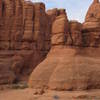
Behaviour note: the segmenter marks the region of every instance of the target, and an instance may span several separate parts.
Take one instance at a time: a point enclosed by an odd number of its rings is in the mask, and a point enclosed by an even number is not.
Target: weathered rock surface
[[[51,41],[50,38],[50,33],[51,24],[47,24],[50,23],[49,19],[50,19],[48,15],[46,14],[45,10],[45,6],[43,3],[39,3],[33,4],[32,2],[21,0],[16,0],[18,1],[12,0],[0,0],[0,55],[0,59],[2,59],[1,57],[4,54],[4,60],[0,62],[4,65],[0,65],[0,67],[2,70],[0,70],[1,77],[0,82],[2,85],[3,81],[2,83],[3,79],[5,82],[4,75],[1,73],[4,73],[8,72],[7,77],[8,77],[9,76],[13,77],[13,81],[14,80],[17,78],[17,80],[26,80],[29,75],[36,66],[44,59],[50,48]],[[11,59],[11,61],[8,61],[8,66],[6,63],[6,57],[8,57],[8,60]],[[10,73],[14,74],[15,77],[16,75],[16,78],[11,75]],[[3,52],[3,54],[1,55],[1,52]],[[6,82],[7,80],[7,78],[6,77]],[[12,54],[9,53],[12,52]],[[3,70],[3,72],[1,71]]]
[[[99,89],[100,87],[100,67],[99,69],[100,63],[100,48],[95,48],[98,47],[99,47],[99,37],[100,29],[99,31],[100,24],[99,26],[100,21],[99,12],[100,4],[98,0],[94,0],[94,1],[89,10],[86,17],[86,20],[83,25],[77,22],[73,21],[68,23],[67,18],[62,13],[56,17],[54,22],[52,26],[52,36],[51,40],[52,46],[50,51],[48,54],[46,59],[36,67],[36,68],[32,73],[29,82],[29,86],[33,88],[49,89],[60,90],[78,90],[95,89]],[[93,14],[92,18],[91,15],[91,14]],[[65,21],[66,19],[66,23]]]
[[[66,44],[72,46],[82,46],[82,31],[81,33],[82,29],[82,24],[76,21],[70,21],[69,24],[69,31],[67,40]]]
[[[59,44],[64,45],[67,39],[66,38],[68,30],[68,20],[64,9],[61,9],[57,11],[59,12],[56,13],[58,13],[56,17],[54,22],[53,23],[52,27],[52,31],[51,44],[54,45],[61,45]]]
[[[83,25],[83,37],[82,35],[83,39],[83,45],[85,46],[96,47],[100,47],[100,12],[99,14],[100,10],[100,5],[99,0],[94,0],[94,1],[91,6],[90,6],[88,11],[86,17],[85,21]]]
[[[57,9],[57,8],[45,11],[45,5],[42,3],[33,3],[28,1],[20,0],[0,0],[0,84],[12,83],[16,81],[24,80],[28,79],[31,72],[32,72],[29,81],[29,86],[37,89],[38,88],[44,90],[44,89],[65,90],[84,90],[89,89],[100,88],[100,67],[99,69],[100,63],[100,47],[99,49],[100,41],[100,4],[98,0],[94,0],[94,1],[90,7],[88,12],[86,16],[85,22],[82,24],[76,21],[69,21],[67,17],[66,11],[63,9]]]
[[[46,89],[46,88],[58,90],[82,90],[92,88],[100,88],[100,79],[99,81],[100,73],[99,63],[100,61],[100,57],[99,53],[100,49],[90,48],[73,48],[59,47],[55,47],[53,48],[52,48],[46,59],[40,64],[39,64],[33,72],[30,78],[29,85],[34,88],[42,88]]]

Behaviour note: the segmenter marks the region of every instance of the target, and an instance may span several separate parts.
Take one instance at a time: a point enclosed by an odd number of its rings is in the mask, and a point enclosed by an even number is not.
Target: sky
[[[68,19],[71,20],[77,20],[81,22],[84,22],[85,16],[88,9],[93,0],[32,0],[30,1],[37,2],[44,2],[46,6],[46,9],[57,8],[65,8],[67,13]]]

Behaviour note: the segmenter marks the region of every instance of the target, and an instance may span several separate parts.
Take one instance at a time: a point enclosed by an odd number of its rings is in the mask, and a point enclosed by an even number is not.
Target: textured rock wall
[[[87,70],[89,69],[87,61],[89,61],[91,65],[95,65],[97,62],[99,65],[97,58],[94,62],[89,58],[93,56],[93,60],[97,55],[96,50],[94,54],[90,53],[93,52],[95,48],[93,47],[99,47],[100,44],[100,13],[99,15],[100,9],[100,4],[98,0],[94,0],[94,1],[89,9],[88,13],[87,13],[85,22],[82,24],[76,21],[69,21],[67,17],[66,11],[63,9],[57,9],[57,8],[46,11],[45,10],[45,5],[42,3],[33,3],[28,1],[20,0],[0,0],[0,84],[9,83],[16,82],[14,81],[26,80],[28,79],[31,72],[32,72],[29,83],[31,87],[43,87],[47,88],[48,87],[52,89],[65,89],[65,90],[78,88],[83,89],[87,88],[88,86],[86,82],[86,77],[84,73],[82,74],[81,70],[79,68],[81,65],[81,61],[83,64],[82,68],[85,72],[84,66],[86,66]],[[79,81],[75,75],[76,72],[84,76],[84,79]],[[96,69],[94,72],[95,66],[93,66],[93,71],[92,73],[90,69],[90,72],[86,72],[86,75],[90,75],[91,73],[95,74],[95,72],[99,69],[97,64]],[[88,84],[95,86],[94,84],[94,80],[90,80],[92,84]],[[68,79],[74,76],[73,75],[75,76],[76,80],[72,79]],[[99,74],[95,76],[99,78]],[[75,69],[72,68],[76,65]],[[82,85],[81,85],[81,84],[83,80],[84,81]],[[89,46],[89,49],[85,48]],[[99,48],[98,48],[97,52],[99,52]],[[76,82],[76,85],[72,84]],[[78,84],[80,85],[82,86],[78,87]],[[67,72],[68,69],[72,69],[70,70]],[[83,55],[87,57],[84,58]],[[38,67],[35,69],[36,65]],[[79,64],[78,66],[78,62],[79,60]],[[57,81],[60,80],[59,82]]]
[[[100,5],[99,0],[94,0],[94,1],[89,9],[88,13],[87,13],[85,22],[82,24],[78,22],[74,21],[71,21],[69,22],[65,13],[64,10],[59,10],[55,9],[53,10],[54,18],[53,16],[52,32],[51,43],[52,45],[50,51],[47,56],[45,60],[39,64],[36,68],[32,73],[29,80],[29,86],[33,88],[38,89],[38,88],[43,90],[47,89],[60,90],[60,91],[65,90],[79,90],[96,89],[100,89],[100,67],[99,69],[100,63],[100,47],[99,49],[100,41],[100,15]],[[49,15],[51,12],[53,11],[49,11]]]
[[[31,72],[36,66],[38,64],[45,58],[50,48],[51,41],[50,38],[51,25],[47,24],[52,22],[49,21],[50,17],[46,14],[45,9],[45,5],[42,3],[38,3],[34,4],[31,2],[27,2],[23,0],[0,0],[0,59],[4,59],[2,60],[4,61],[0,60],[2,64],[3,65],[0,65],[1,70],[0,71],[1,78],[0,81],[1,85],[3,83],[7,83],[6,81],[10,80],[11,76],[13,81],[16,80],[26,80],[29,75]],[[3,79],[4,75],[1,73],[6,73],[7,70],[8,72],[8,73],[5,77],[7,78]],[[7,64],[4,62],[6,62],[6,57],[8,57],[7,62]],[[2,51],[4,53],[1,55]],[[13,73],[13,75],[9,74],[12,73]],[[8,65],[6,65],[9,64],[9,68]],[[12,76],[14,75],[15,77]],[[9,75],[9,79],[8,77]]]
[[[30,87],[35,88],[46,88],[44,89],[48,88],[49,81],[51,76],[53,72],[56,67],[57,63],[60,60],[56,60],[60,58],[56,55],[59,55],[59,53],[55,52],[52,53],[52,50],[55,50],[55,48],[60,46],[64,47],[62,46],[66,45],[66,43],[68,32],[68,21],[67,16],[64,9],[52,9],[54,10],[49,10],[47,13],[50,15],[48,16],[52,16],[51,19],[53,21],[52,26],[51,34],[52,32],[51,39],[51,49],[47,57],[42,63],[38,65],[34,71],[33,71],[29,80],[29,83]]]
[[[47,19],[47,15],[45,13],[45,8],[44,4],[40,3],[39,4],[35,4],[28,2],[24,2],[23,9],[23,32],[21,47],[20,51],[16,54],[14,55],[17,55],[17,57],[21,57],[22,60],[19,59],[16,63],[16,56],[14,58],[15,60],[12,67],[13,67],[14,72],[18,74],[22,73],[28,75],[27,74],[29,75],[33,68],[35,68],[37,64],[38,64],[45,58],[46,54],[47,53],[49,49],[45,48],[45,41],[46,43],[45,36],[46,32],[47,22],[44,21],[44,19]],[[16,72],[16,69],[19,68],[18,70],[20,71]],[[22,74],[18,77],[24,76]],[[18,65],[21,63],[20,68]],[[45,26],[45,30],[44,28]],[[21,71],[23,72],[20,72]]]
[[[82,29],[82,24],[76,21],[69,21],[69,32],[67,40],[67,43],[66,44],[70,46],[82,46],[82,31],[81,33]]]
[[[64,45],[66,41],[67,36],[66,38],[68,31],[68,20],[64,9],[61,9],[57,11],[57,15],[53,23],[52,27],[52,31],[51,44],[54,45],[61,45],[59,44],[63,45],[62,44]]]
[[[88,11],[86,15],[85,22],[83,24],[83,29],[82,27],[83,33],[83,37],[82,35],[83,39],[83,45],[85,46],[96,47],[100,47],[100,12],[99,14],[100,10],[100,5],[99,0],[94,0],[94,1],[91,6],[90,6]]]

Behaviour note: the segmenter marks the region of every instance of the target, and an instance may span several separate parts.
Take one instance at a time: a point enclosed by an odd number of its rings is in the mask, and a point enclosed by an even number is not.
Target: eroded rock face
[[[54,49],[55,51],[55,48],[60,46],[62,47],[67,44],[64,43],[66,43],[68,31],[68,21],[67,16],[65,12],[65,10],[56,10],[58,9],[51,11],[53,12],[55,11],[56,13],[54,20],[52,24],[52,32],[51,30],[52,34],[51,41],[52,46],[50,51],[46,59],[36,67],[37,68],[33,71],[31,76],[29,82],[30,87],[35,88],[44,88],[42,89],[46,88],[44,89],[48,88],[48,86],[50,79],[51,76],[57,66],[57,64],[58,60],[56,60],[60,58],[58,58],[59,54],[57,53],[52,53],[50,52]],[[49,15],[50,13],[50,12],[49,10]],[[51,14],[55,14],[53,13],[51,13]],[[57,54],[58,56],[55,55]]]
[[[82,46],[82,31],[81,33],[82,29],[82,24],[76,21],[70,21],[69,23],[69,27],[68,38],[66,44],[69,46]]]
[[[52,22],[49,21],[50,17],[46,14],[45,9],[45,5],[42,3],[38,3],[34,4],[31,2],[27,2],[23,0],[0,0],[0,58],[1,59],[0,62],[1,63],[0,68],[1,68],[0,73],[0,84],[2,84],[4,79],[4,81],[8,81],[10,77],[14,77],[13,78],[11,81],[12,83],[12,80],[27,80],[27,78],[32,71],[46,56],[50,48],[51,41],[50,38],[51,24],[47,24]],[[4,73],[6,73],[7,70],[8,74],[4,77],[7,77],[6,79],[2,78],[5,76],[1,74]],[[8,60],[6,65],[6,55],[7,56],[9,61]],[[2,51],[4,53],[1,55],[1,54]],[[12,73],[13,75],[9,74]],[[4,56],[2,59],[2,56]],[[3,61],[1,60],[3,59]],[[6,82],[8,83],[10,82]],[[9,78],[8,77],[9,76]]]
[[[61,45],[59,44],[64,45],[67,39],[65,38],[67,38],[68,28],[68,20],[64,9],[60,9],[62,10],[58,10],[58,12],[56,13],[58,13],[56,17],[54,22],[53,23],[52,27],[52,31],[51,44],[54,45]]]
[[[99,47],[99,32],[100,34],[99,26],[100,28],[99,22],[100,24],[99,10],[100,4],[98,0],[94,0],[94,1],[89,10],[86,17],[86,21],[82,24],[78,22],[74,21],[69,22],[65,16],[64,13],[58,14],[55,19],[52,26],[52,36],[51,40],[52,46],[50,51],[48,54],[46,59],[36,67],[36,68],[32,73],[29,80],[29,85],[30,87],[38,89],[38,88],[45,89],[64,90],[78,90],[95,89],[99,89],[100,87],[100,67],[99,69],[100,63],[100,48],[95,48],[98,47]],[[66,19],[66,23],[65,21]]]
[[[50,31],[49,33],[48,28],[50,28],[48,24],[49,21],[48,18],[47,14],[45,12],[45,5],[41,3],[34,4],[29,2],[24,2],[23,9],[24,9],[23,12],[24,13],[23,18],[24,29],[22,30],[24,30],[22,38],[22,42],[20,51],[14,55],[16,56],[16,54],[20,56],[23,60],[23,64],[22,65],[20,71],[22,71],[21,73],[22,73],[29,76],[29,75],[31,72],[36,66],[38,64],[44,59],[50,48]],[[16,63],[16,59],[13,64],[13,68],[19,68],[21,67],[15,66],[18,65],[16,64],[21,62],[20,58],[18,63],[17,61]],[[19,73],[17,73],[21,75],[19,77],[23,76],[22,75]]]
[[[82,24],[76,21],[68,21],[67,15],[65,9],[57,9],[57,8],[45,11],[45,5],[42,3],[37,3],[27,2],[23,0],[1,0],[0,3],[0,84],[12,83],[16,80],[18,81],[23,80],[27,80],[32,71],[29,81],[29,86],[37,89],[38,88],[44,90],[44,89],[67,90],[80,90],[96,88],[100,88],[100,67],[99,69],[100,61],[100,50],[99,46],[100,42],[99,37],[100,39],[100,15],[99,17],[100,4],[98,0],[94,0],[94,1],[89,9],[88,13],[87,13],[85,22]]]
[[[90,6],[86,16],[85,22],[83,24],[83,37],[82,35],[83,39],[83,45],[86,46],[95,47],[99,47],[100,45],[100,12],[99,14],[100,10],[100,5],[99,0],[94,0],[94,1],[91,6]]]

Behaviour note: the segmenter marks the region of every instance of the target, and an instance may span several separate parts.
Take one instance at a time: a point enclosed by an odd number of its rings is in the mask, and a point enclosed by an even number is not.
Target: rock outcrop
[[[54,45],[64,45],[65,44],[67,39],[66,40],[66,36],[68,31],[68,20],[64,9],[61,9],[56,12],[58,13],[53,23],[52,27],[52,31],[51,44]]]
[[[100,67],[99,69],[100,63],[100,48],[95,48],[98,47],[99,47],[99,41],[98,43],[100,30],[99,31],[100,24],[99,26],[100,21],[99,12],[100,4],[98,0],[94,0],[94,1],[89,10],[86,17],[86,21],[82,24],[79,23],[75,21],[73,22],[74,21],[69,22],[67,19],[66,14],[64,16],[62,12],[61,15],[56,16],[54,23],[53,21],[52,30],[52,36],[51,40],[52,46],[50,51],[48,54],[46,59],[36,67],[36,68],[32,73],[30,77],[29,84],[30,87],[35,88],[47,89],[62,90],[78,90],[95,89],[99,89],[100,87]]]
[[[90,7],[88,12],[86,16],[85,22],[82,24],[76,21],[69,21],[66,13],[65,9],[57,9],[57,8],[45,11],[45,5],[42,3],[33,3],[28,1],[20,0],[0,0],[0,84],[12,83],[17,81],[28,80],[29,77],[29,86],[33,88],[38,88],[44,90],[44,89],[65,90],[80,90],[89,89],[100,88],[100,67],[99,69],[100,63],[100,45],[100,9],[100,5],[99,0],[95,0]]]
[[[86,16],[85,22],[83,24],[83,37],[82,35],[83,39],[83,45],[86,46],[95,47],[99,47],[100,45],[100,12],[99,14],[100,10],[100,5],[99,0],[94,0],[94,1],[91,6],[90,6]]]
[[[50,34],[51,28],[51,24],[47,24],[50,23],[49,18],[50,20],[49,15],[46,14],[45,9],[45,5],[42,3],[37,3],[33,4],[32,2],[21,0],[0,0],[0,62],[1,60],[0,67],[0,84],[4,83],[6,83],[2,81],[12,80],[10,81],[12,82],[16,80],[25,80],[29,79],[27,78],[35,67],[45,58],[50,48],[51,41],[50,39],[51,35]],[[7,58],[9,59],[6,60],[6,57]],[[6,77],[6,79],[4,78],[2,77]],[[6,75],[6,73],[7,73],[9,74]],[[5,73],[5,74],[1,74],[4,73]],[[12,73],[13,75],[10,74]],[[9,83],[8,81],[7,83]],[[6,62],[7,61],[7,64]],[[13,77],[14,76],[16,77]],[[12,77],[14,78],[11,78]]]
[[[70,21],[69,24],[69,32],[67,42],[66,44],[69,46],[82,46],[82,31],[81,33],[82,29],[82,24],[76,21]]]
[[[49,19],[46,13],[45,12],[45,5],[42,3],[38,3],[34,4],[30,2],[24,2],[23,7],[23,32],[24,30],[23,35],[21,40],[21,42],[22,40],[20,48],[21,46],[21,48],[17,54],[16,52],[14,59],[15,57],[15,60],[12,66],[14,71],[19,75],[16,76],[21,75],[18,78],[25,75],[28,76],[31,72],[37,65],[38,64],[44,59],[50,48],[50,32],[49,30],[50,26],[48,25],[49,21]],[[16,55],[19,58],[23,59],[21,61],[20,59],[16,61]],[[17,72],[16,68],[18,68],[19,71]],[[23,72],[24,75],[22,75]],[[19,66],[20,64],[20,68]]]

